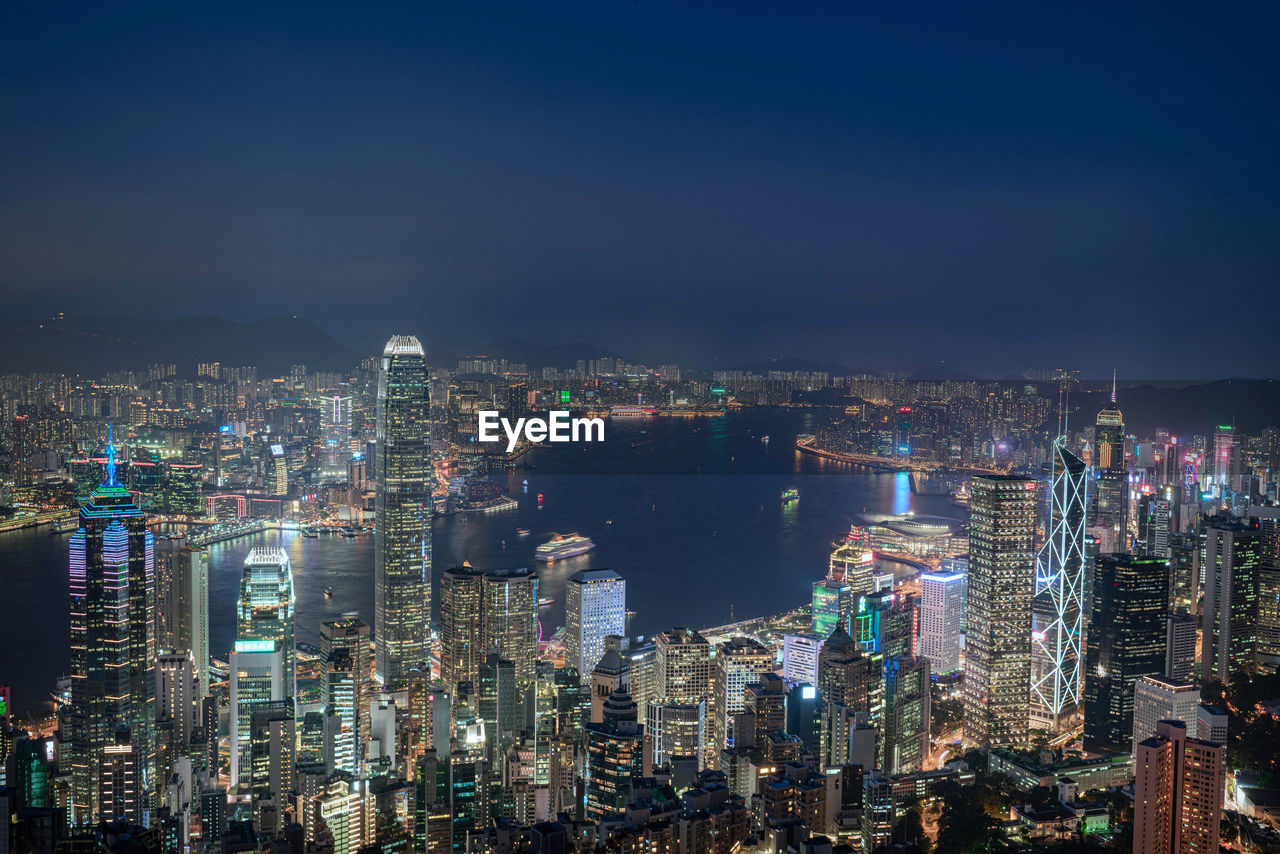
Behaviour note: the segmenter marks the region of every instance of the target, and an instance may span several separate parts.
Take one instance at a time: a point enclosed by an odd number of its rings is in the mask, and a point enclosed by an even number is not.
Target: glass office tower
[[[386,686],[398,686],[414,667],[425,666],[429,656],[429,630],[431,583],[431,550],[430,529],[432,508],[428,379],[423,348],[416,337],[395,335],[388,341],[382,357],[377,390],[376,438],[377,444],[376,479],[375,606],[376,671]]]

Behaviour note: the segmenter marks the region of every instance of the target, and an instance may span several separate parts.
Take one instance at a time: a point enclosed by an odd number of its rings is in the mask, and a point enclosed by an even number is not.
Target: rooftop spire
[[[109,433],[106,451],[107,460],[106,463],[107,481],[106,486],[117,486],[116,477],[115,448],[113,438],[113,425],[109,423]]]
[[[1113,386],[1111,394],[1111,402],[1113,405],[1116,404],[1117,397],[1116,392],[1116,371],[1113,367]]]

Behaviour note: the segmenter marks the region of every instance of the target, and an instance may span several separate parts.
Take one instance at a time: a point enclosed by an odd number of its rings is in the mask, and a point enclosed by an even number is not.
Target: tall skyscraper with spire
[[[1087,503],[1087,468],[1083,461],[1068,449],[1066,411],[1063,405],[1059,420],[1059,434],[1051,448],[1052,469],[1045,540],[1038,554],[1032,613],[1032,727],[1055,733],[1062,731],[1080,706],[1085,594],[1085,522]]]
[[[375,613],[376,670],[385,685],[398,686],[414,667],[425,667],[429,657],[429,630],[431,583],[431,518],[432,514],[429,397],[424,349],[416,336],[393,336],[384,348],[378,382],[376,424],[377,457],[376,466]]]
[[[105,483],[95,489],[80,510],[79,526],[69,543],[70,595],[70,644],[72,688],[68,751],[72,776],[72,821],[78,825],[96,821],[103,811],[98,784],[103,757],[115,749],[117,728],[127,726],[138,763],[136,792],[148,799],[155,790],[155,752],[154,748],[156,631],[155,626],[154,539],[146,524],[145,514],[135,503],[130,492],[117,481],[113,430],[109,430]]]
[[[1094,504],[1092,526],[1103,528],[1112,541],[1102,543],[1102,552],[1127,553],[1129,545],[1128,530],[1128,471],[1126,467],[1123,416],[1117,405],[1116,381],[1113,373],[1113,387],[1109,406],[1100,411],[1096,418],[1094,465],[1096,476],[1096,500]]]

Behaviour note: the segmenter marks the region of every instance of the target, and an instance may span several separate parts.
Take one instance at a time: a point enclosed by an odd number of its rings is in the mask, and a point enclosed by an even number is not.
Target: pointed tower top
[[[1116,404],[1116,371],[1113,367],[1113,388],[1111,394],[1111,402],[1113,405]]]
[[[106,450],[107,462],[106,460],[107,486],[114,486],[118,485],[116,479],[115,449],[113,438],[113,425],[109,423],[109,435]]]

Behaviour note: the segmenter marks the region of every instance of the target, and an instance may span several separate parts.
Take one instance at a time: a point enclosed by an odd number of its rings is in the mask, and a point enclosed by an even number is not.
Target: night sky
[[[1280,16],[1276,3],[1190,4],[839,4],[843,11],[802,4],[519,3],[422,6],[359,4],[6,4],[0,18],[0,284],[7,317],[96,313],[215,314],[245,320],[291,312],[311,318],[354,349],[371,350],[393,332],[412,332],[441,347],[467,350],[504,336],[539,342],[586,341],[641,360],[726,365],[778,356],[829,360],[856,367],[905,368],[926,363],[991,375],[1061,366],[1140,377],[1278,376],[1280,357],[1274,338],[1280,307]]]

